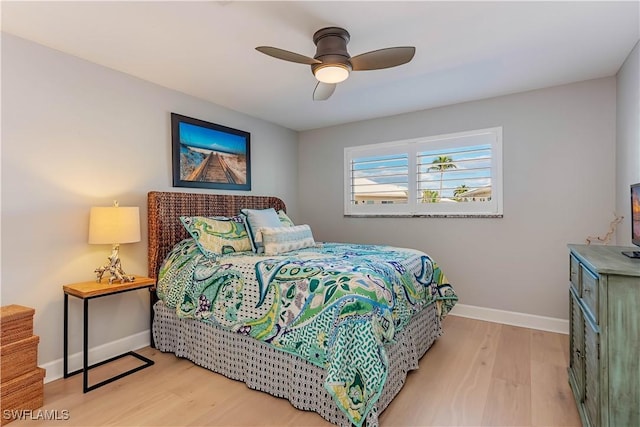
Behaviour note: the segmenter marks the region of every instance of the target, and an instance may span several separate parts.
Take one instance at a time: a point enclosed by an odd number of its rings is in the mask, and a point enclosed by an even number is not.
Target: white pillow
[[[246,223],[249,233],[253,251],[257,253],[263,253],[262,236],[260,230],[263,227],[280,227],[282,224],[274,208],[270,208],[268,209],[259,210],[251,209],[242,209],[241,211],[245,216]]]
[[[269,227],[262,227],[260,230],[262,236],[262,240],[265,255],[275,255],[288,252],[299,249],[315,246],[315,242],[309,225],[297,225],[299,226]]]

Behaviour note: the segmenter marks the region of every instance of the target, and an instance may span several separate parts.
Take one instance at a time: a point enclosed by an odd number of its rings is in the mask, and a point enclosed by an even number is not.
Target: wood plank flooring
[[[380,417],[380,426],[580,426],[580,419],[567,381],[568,351],[568,336],[458,317],[449,315],[444,322],[445,333],[420,361],[420,369],[409,373],[405,387]],[[69,420],[15,420],[11,426],[211,426],[327,426],[331,425],[316,414],[295,409],[286,400],[248,389],[243,383],[231,380],[196,366],[192,362],[146,347],[138,352],[156,361],[156,365],[83,395],[81,375],[45,384],[45,410],[69,411]],[[95,370],[89,379],[92,383],[137,363],[135,359],[120,361]]]

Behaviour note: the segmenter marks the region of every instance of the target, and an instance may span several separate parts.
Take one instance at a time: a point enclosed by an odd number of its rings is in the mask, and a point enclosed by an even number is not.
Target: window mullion
[[[410,143],[407,152],[408,150],[408,200],[407,209],[409,214],[414,214],[417,210],[417,163],[416,159],[417,153],[417,143]]]
[[[353,200],[353,178],[352,167],[353,169],[352,160],[352,151],[348,150],[345,150],[344,155],[344,165],[345,163],[344,172],[344,211],[345,215],[350,215],[353,210],[352,198]]]

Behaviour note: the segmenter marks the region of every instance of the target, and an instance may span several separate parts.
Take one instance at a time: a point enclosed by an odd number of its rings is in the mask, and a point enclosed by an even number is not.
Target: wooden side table
[[[83,372],[83,393],[87,392],[117,380],[154,364],[152,360],[132,351],[127,352],[92,365],[88,364],[88,303],[90,299],[98,298],[142,289],[148,289],[151,297],[155,287],[155,280],[151,278],[136,276],[134,282],[116,283],[109,285],[107,281],[100,283],[93,281],[66,285],[62,286],[64,294],[64,379]],[[72,372],[68,372],[68,299],[69,295],[82,299],[84,304],[83,329],[83,368]],[[127,356],[133,356],[145,363],[144,364],[112,377],[90,386],[88,384],[88,373],[90,369],[106,364]]]

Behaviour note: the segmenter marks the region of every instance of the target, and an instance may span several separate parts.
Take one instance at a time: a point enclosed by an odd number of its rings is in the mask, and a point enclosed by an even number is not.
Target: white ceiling
[[[64,52],[295,130],[305,130],[590,79],[614,75],[640,37],[640,2],[418,2],[382,1],[267,2],[221,1],[199,2],[17,2],[1,1],[2,30]],[[417,50],[413,62],[396,68],[353,73],[327,101],[312,102],[312,93],[316,82],[308,66],[277,60],[255,51],[255,46],[268,45],[310,56],[316,53],[311,34],[324,26],[341,26],[350,32],[349,52],[352,56],[384,47],[414,45]]]

